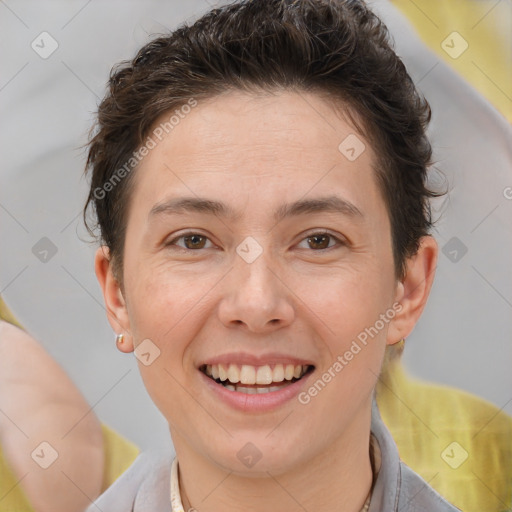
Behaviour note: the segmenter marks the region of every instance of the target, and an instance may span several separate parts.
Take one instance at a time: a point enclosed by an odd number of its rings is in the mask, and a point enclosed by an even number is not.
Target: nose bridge
[[[293,319],[293,308],[290,303],[286,288],[280,280],[267,255],[268,251],[259,250],[259,254],[255,256],[256,247],[249,240],[248,245],[240,244],[235,259],[229,282],[229,293],[225,294],[220,310],[221,320],[226,324],[244,324],[251,330],[267,329],[271,326],[282,326],[288,324]],[[247,257],[250,253],[251,257]]]
[[[270,310],[270,305],[276,301],[279,290],[275,283],[276,277],[270,266],[271,264],[268,257],[268,250],[264,253],[262,253],[252,261],[244,259],[244,257],[237,258],[235,264],[236,280],[237,282],[236,289],[246,304],[254,304],[255,307],[265,307]]]
[[[268,261],[268,257],[263,254],[250,264],[244,261],[238,262],[242,279],[240,284],[244,287],[249,294],[253,294],[254,296],[262,299],[267,295],[266,299],[269,300],[274,297],[277,290],[275,284],[276,277],[270,266],[271,262]]]

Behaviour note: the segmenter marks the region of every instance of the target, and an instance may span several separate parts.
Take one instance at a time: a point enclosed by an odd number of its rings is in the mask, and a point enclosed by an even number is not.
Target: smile
[[[258,366],[230,364],[214,364],[210,365],[204,365],[199,369],[207,376],[218,384],[223,386],[226,390],[248,394],[260,394],[278,391],[300,380],[303,376],[312,371],[314,367],[310,365],[279,364]]]

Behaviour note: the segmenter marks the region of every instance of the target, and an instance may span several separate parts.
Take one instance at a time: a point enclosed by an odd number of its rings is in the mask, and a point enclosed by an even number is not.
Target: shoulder
[[[140,454],[129,468],[88,508],[85,512],[96,512],[100,510],[104,512],[148,512],[156,510],[167,512],[171,512],[170,499],[170,469],[174,455],[171,451],[149,450]]]
[[[372,493],[372,500],[370,504],[369,512],[393,511],[408,512],[455,512],[459,511],[437,492],[420,476],[411,469],[400,459],[397,447],[389,431],[380,416],[378,405],[374,400],[372,410],[372,426],[371,431],[377,440],[380,453],[380,466]]]
[[[449,503],[422,478],[404,463],[400,461],[400,491],[398,497],[398,505],[397,510],[401,510],[409,512],[460,512],[460,510]]]

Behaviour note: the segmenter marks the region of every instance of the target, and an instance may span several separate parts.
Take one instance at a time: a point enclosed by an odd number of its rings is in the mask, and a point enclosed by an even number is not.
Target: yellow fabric
[[[449,501],[464,512],[500,512],[512,510],[512,418],[493,405],[471,394],[445,386],[433,385],[410,377],[403,368],[398,357],[387,362],[377,387],[377,402],[383,418],[397,444],[401,459]]]
[[[101,425],[102,429],[104,446],[104,455],[105,459],[102,492],[108,488],[132,463],[138,454],[139,450],[136,445],[126,439],[110,428],[105,425]],[[0,445],[0,512],[32,512],[33,508],[29,503],[18,481],[13,474],[4,457]],[[4,320],[20,327],[21,326],[0,296],[0,319]]]
[[[22,328],[21,326],[9,309],[5,303],[1,296],[0,297],[0,319],[10,323],[20,328]]]
[[[468,81],[506,118],[512,122],[512,11],[509,1],[498,2],[493,0],[392,0],[393,4],[403,12],[417,30],[418,34],[429,47]],[[454,39],[448,36],[457,31],[463,39]],[[464,40],[468,46],[464,52],[458,55],[465,45]]]
[[[18,479],[16,479],[8,466],[2,452],[1,445],[0,447],[0,512],[30,512],[33,510],[21,488]]]
[[[102,423],[105,457],[104,472],[102,492],[108,488],[133,462],[139,453],[139,450],[137,446],[123,437]]]

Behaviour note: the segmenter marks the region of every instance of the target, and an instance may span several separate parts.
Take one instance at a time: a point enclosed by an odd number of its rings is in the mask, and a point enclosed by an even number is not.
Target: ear
[[[420,241],[418,252],[406,261],[406,274],[404,278],[397,282],[395,301],[400,304],[401,308],[390,323],[387,336],[387,344],[392,345],[409,336],[423,311],[430,293],[436,271],[438,252],[438,244],[432,236],[424,236]]]
[[[102,246],[96,251],[95,260],[95,272],[103,293],[107,314],[108,320],[114,332],[124,335],[123,342],[117,344],[118,349],[124,352],[132,352],[134,349],[133,340],[131,335],[129,317],[125,300],[122,293],[120,285],[113,273],[113,269],[109,254],[109,250],[107,246]]]

